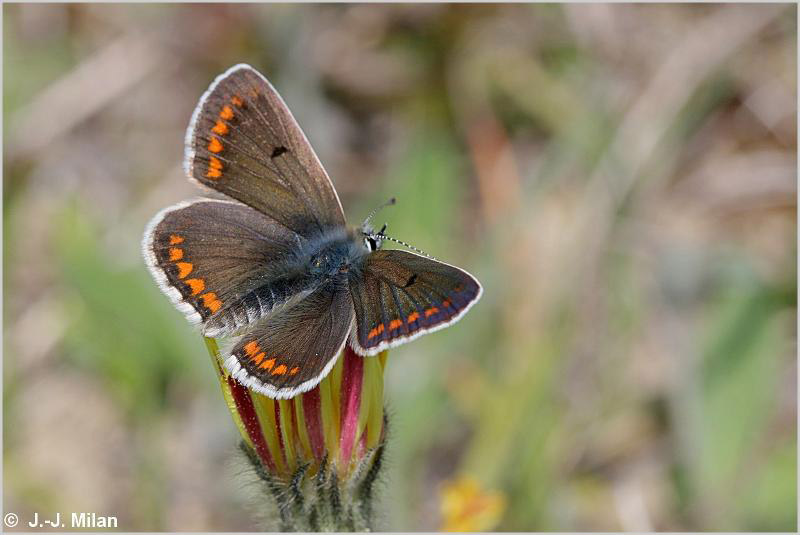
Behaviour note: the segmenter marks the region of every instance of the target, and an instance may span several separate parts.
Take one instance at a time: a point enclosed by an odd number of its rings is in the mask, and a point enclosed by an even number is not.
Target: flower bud
[[[215,339],[204,338],[213,358],[223,394],[234,421],[242,437],[242,448],[272,497],[280,514],[280,529],[296,531],[350,531],[371,529],[373,484],[380,469],[387,423],[383,405],[383,376],[387,355],[385,351],[375,357],[360,357],[347,345],[332,370],[314,389],[289,399],[275,400],[241,386],[220,364],[219,351]]]

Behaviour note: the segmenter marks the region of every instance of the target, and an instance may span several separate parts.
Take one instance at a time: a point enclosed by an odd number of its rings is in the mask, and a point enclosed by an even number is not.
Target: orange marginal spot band
[[[209,159],[209,168],[207,172],[206,176],[210,178],[219,178],[222,174],[222,170],[223,166],[221,161],[217,158],[212,155]]]
[[[222,151],[223,150],[223,146],[219,139],[215,137],[212,137],[210,141],[208,146],[208,150],[214,153],[218,153]]]
[[[265,360],[259,367],[259,368],[266,369],[271,369],[275,363],[275,359],[273,358],[271,359]]]
[[[184,240],[184,238],[180,236],[176,235],[172,234],[174,235],[170,235],[170,245],[176,245],[182,243]]]
[[[368,335],[368,339],[373,338],[384,332],[384,326],[383,324],[379,324],[379,325],[371,330]]]
[[[213,132],[220,135],[224,135],[223,136],[227,134],[229,130],[227,125],[221,120],[217,120],[215,125],[212,129]]]
[[[211,310],[212,313],[215,313],[222,305],[222,301],[218,300],[214,292],[209,292],[199,296],[203,301],[204,306]]]
[[[398,328],[403,325],[403,321],[399,319],[395,319],[390,322],[389,326],[389,330],[393,330]]]
[[[260,364],[265,357],[266,356],[264,352],[262,352],[250,358],[254,361],[256,365]]]
[[[426,318],[438,313],[439,311],[439,309],[437,307],[433,307],[426,310],[425,311],[425,316]]]
[[[195,278],[191,279],[187,279],[185,282],[191,289],[192,295],[196,295],[203,291],[205,287],[204,281],[202,279]]]
[[[258,352],[259,348],[258,344],[256,341],[252,341],[248,343],[242,348],[244,349],[246,354],[251,357],[253,356]]]
[[[229,120],[231,119],[235,116],[231,107],[225,104],[219,114],[220,119]]]
[[[298,367],[293,367],[289,372],[290,375],[294,375],[298,373],[300,368]]]
[[[243,105],[243,101],[238,96],[234,95],[231,99],[231,102],[238,107],[242,107]]]
[[[183,250],[179,248],[174,248],[174,247],[169,249],[169,251],[170,255],[169,260],[174,262],[183,258]]]
[[[192,272],[193,268],[193,264],[186,262],[179,262],[175,264],[179,271],[178,274],[179,278],[183,279]]]
[[[419,315],[417,312],[413,312],[415,313],[410,314],[407,319],[407,323],[412,323],[418,320],[419,319]]]
[[[272,375],[282,375],[286,373],[287,371],[287,366],[282,364],[278,366],[272,371]]]

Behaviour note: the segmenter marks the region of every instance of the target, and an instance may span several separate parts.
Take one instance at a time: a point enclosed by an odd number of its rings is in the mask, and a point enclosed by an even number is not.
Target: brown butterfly
[[[475,278],[459,268],[411,252],[380,249],[386,235],[371,228],[367,221],[359,227],[347,228],[342,207],[332,183],[290,111],[270,83],[252,67],[240,63],[219,76],[200,99],[186,133],[185,170],[188,177],[232,199],[228,200],[200,199],[171,206],[157,214],[149,224],[143,239],[144,258],[159,286],[192,323],[199,324],[205,337],[238,336],[224,364],[240,384],[274,398],[288,398],[315,387],[330,371],[348,339],[357,354],[370,356],[456,322],[479,298],[483,289]]]

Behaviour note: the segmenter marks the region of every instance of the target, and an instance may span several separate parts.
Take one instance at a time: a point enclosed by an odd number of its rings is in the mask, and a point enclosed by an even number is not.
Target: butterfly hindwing
[[[278,93],[262,75],[248,65],[241,64],[233,67],[218,77],[202,97],[192,117],[186,136],[185,172],[204,185],[238,200],[262,212],[295,232],[308,237],[345,224],[341,204],[329,178],[299,126]]]
[[[257,325],[237,342],[225,362],[225,366],[236,380],[247,387],[273,398],[289,398],[314,387],[327,375],[343,348],[352,325],[353,308],[346,280],[342,278],[329,280],[302,300],[283,309]]]
[[[442,328],[455,322],[476,302],[483,289],[474,277],[460,269],[438,261],[408,252],[395,250],[372,252],[366,259],[362,270],[350,278],[350,287],[354,305],[356,324],[351,337],[351,344],[356,352],[363,355],[373,355],[385,349],[411,340],[422,334]]]
[[[301,237],[264,215],[237,202],[214,200],[197,200],[169,207],[153,219],[144,235],[143,246],[144,255],[151,272],[162,289],[194,324],[203,324],[203,332],[209,336],[228,334],[271,313],[274,308],[310,290],[310,283],[302,280],[286,280],[284,267],[291,262]]]

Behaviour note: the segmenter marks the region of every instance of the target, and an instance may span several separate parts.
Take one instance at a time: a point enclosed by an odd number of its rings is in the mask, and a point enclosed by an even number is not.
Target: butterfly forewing
[[[163,290],[193,323],[203,323],[206,335],[227,334],[269,314],[273,309],[309,289],[310,281],[299,279],[287,280],[284,267],[293,260],[300,236],[262,214],[236,202],[212,200],[199,200],[170,207],[154,218],[143,241],[144,255],[151,271]]]
[[[312,236],[331,228],[344,226],[345,221],[340,202],[331,182],[302,131],[279,95],[262,75],[247,65],[237,65],[216,79],[198,104],[186,135],[185,169],[187,174],[201,183],[253,207],[301,235]]]
[[[267,320],[258,324],[237,342],[225,364],[235,379],[249,388],[274,398],[287,398],[311,389],[329,372],[345,343],[352,324],[352,303],[346,281],[342,278],[329,280],[304,299],[277,312]]]
[[[374,252],[366,258],[364,268],[359,275],[351,277],[350,284],[356,319],[356,325],[351,337],[351,344],[357,352],[363,355],[373,355],[385,349],[408,341],[420,335],[449,325],[458,320],[478,299],[482,290],[476,279],[461,269],[405,251],[388,250]]]

